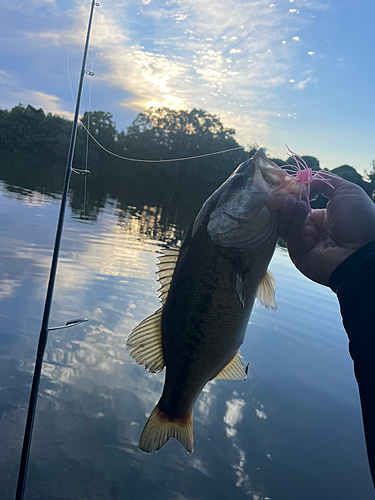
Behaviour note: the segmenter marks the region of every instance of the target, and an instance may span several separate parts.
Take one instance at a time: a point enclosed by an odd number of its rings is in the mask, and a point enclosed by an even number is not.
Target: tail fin
[[[189,453],[193,451],[194,445],[193,419],[191,414],[189,419],[180,420],[172,420],[159,409],[158,405],[156,405],[149,418],[142,432],[139,443],[139,448],[146,453],[150,453],[154,450],[157,451],[172,437],[176,438],[185,448]]]

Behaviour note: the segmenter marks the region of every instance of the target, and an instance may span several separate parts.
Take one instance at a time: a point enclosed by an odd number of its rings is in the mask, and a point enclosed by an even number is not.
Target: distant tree
[[[107,145],[113,144],[118,138],[118,132],[116,129],[116,124],[113,119],[113,115],[111,113],[103,111],[95,111],[89,112],[85,111],[82,121],[84,123],[85,127],[89,129],[91,134],[102,144]]]
[[[308,156],[304,155],[306,156],[302,156],[302,158],[305,162],[307,164],[308,168],[310,168],[314,171],[319,171],[320,169],[320,163],[318,159],[312,156]],[[296,163],[292,157],[287,158],[287,163],[292,165],[296,165]]]
[[[277,165],[281,167],[285,165],[286,163],[285,161],[278,158],[271,158],[269,159]]]
[[[138,115],[126,132],[118,132],[111,113],[103,111],[84,112],[83,122],[100,144],[109,150],[121,155],[141,159],[167,159],[190,157],[240,147],[235,138],[235,130],[224,126],[218,116],[199,109],[187,110],[174,110],[164,107],[149,109]],[[127,162],[111,156],[90,139],[89,158],[89,168],[94,165],[104,172],[126,176],[135,177],[147,182],[151,179],[154,184],[166,189],[178,187],[201,189],[202,196],[208,194],[227,178],[234,169],[249,156],[254,154],[258,146],[254,144],[249,146],[250,154],[243,149],[218,155],[199,158],[181,162],[161,163],[139,163]],[[41,158],[47,169],[52,162],[65,163],[71,131],[72,121],[27,105],[19,104],[10,111],[0,109],[0,151],[8,153],[21,154],[35,160],[30,165],[41,165]],[[364,179],[351,165],[343,165],[332,170],[333,173],[359,185],[369,194],[375,193],[375,159],[371,170]],[[81,126],[77,138],[75,154],[75,166],[81,168],[85,163],[87,134]],[[312,156],[302,156],[308,166],[315,171],[320,170],[319,160]],[[286,165],[282,160],[275,158],[271,160],[280,166]],[[316,201],[316,206],[326,203],[321,196]],[[286,162],[294,163],[291,157]]]
[[[213,145],[218,146],[219,143],[224,143],[229,148],[239,146],[234,138],[235,130],[225,128],[217,116],[208,113],[202,110],[193,109],[192,111],[179,110],[175,110],[164,107],[160,108],[151,107],[144,112],[139,114],[132,124],[127,130],[126,139],[127,147],[137,148],[138,142],[142,141],[142,151],[145,146],[148,152],[159,151],[168,152],[177,151],[183,149],[200,153],[204,150],[212,149]]]
[[[252,144],[251,144],[248,146],[249,152],[247,153],[249,158],[252,158],[259,148],[259,145],[256,143]]]
[[[305,161],[309,168],[310,168],[315,171],[317,171],[321,170],[319,161],[316,157],[310,156],[302,156],[302,159]]]
[[[375,198],[375,159],[372,162],[372,169],[368,174],[367,172],[367,177],[369,180],[372,192],[371,193],[371,194],[374,200]]]
[[[312,156],[302,156],[302,159],[307,163],[308,167],[315,171],[321,170],[320,169],[320,164],[318,159]],[[296,166],[296,163],[292,157],[288,157],[286,161],[283,160],[278,158],[272,158],[271,161],[272,161],[276,164],[281,167],[287,165],[285,164],[290,164]]]
[[[0,142],[1,146],[4,150],[13,151],[20,149],[28,150],[32,153],[37,153],[43,141],[44,136],[43,131],[43,124],[45,115],[42,109],[38,110],[29,105],[25,107],[20,104],[12,109],[11,112],[6,111],[1,118],[3,118],[0,130]]]
[[[128,155],[136,158],[157,159],[179,158],[199,155],[239,147],[239,145],[234,138],[235,133],[234,129],[225,128],[218,117],[201,110],[194,109],[190,111],[182,110],[175,110],[164,108],[150,108],[144,112],[139,114],[127,131],[126,135],[120,138]],[[237,165],[247,158],[247,154],[242,150],[178,163],[147,166],[139,166],[138,170],[141,175],[148,175],[151,170],[154,174],[159,170],[164,179],[174,177],[180,182],[200,183],[211,189],[215,188],[228,177]]]
[[[374,188],[371,182],[366,182],[361,175],[357,172],[355,168],[349,165],[342,165],[331,170],[332,173],[341,177],[360,186],[370,195],[373,193]]]
[[[37,109],[29,105],[25,107],[21,103],[10,111],[4,110],[0,110],[0,146],[3,151],[19,153],[24,153],[35,156],[42,155],[44,160],[48,159],[54,161],[65,161],[68,149],[72,123],[68,120],[57,115],[47,114],[41,109]],[[84,153],[84,144],[78,137],[76,145],[76,159],[81,158]]]

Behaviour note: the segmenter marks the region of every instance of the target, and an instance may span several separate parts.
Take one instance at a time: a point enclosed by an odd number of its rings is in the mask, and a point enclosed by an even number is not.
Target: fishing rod
[[[48,328],[57,267],[66,207],[69,185],[72,172],[84,175],[91,173],[88,170],[72,169],[76,141],[79,112],[85,73],[93,77],[93,73],[85,69],[88,50],[94,8],[100,4],[94,0],[92,0],[85,43],[81,70],[74,117],[71,133],[65,173],[64,184],[56,233],[46,297],[38,345],[28,409],[20,464],[16,495],[15,500],[23,500],[24,495],[34,421],[40,379],[44,354],[49,331],[72,327],[88,320],[84,318],[69,321],[63,326]]]

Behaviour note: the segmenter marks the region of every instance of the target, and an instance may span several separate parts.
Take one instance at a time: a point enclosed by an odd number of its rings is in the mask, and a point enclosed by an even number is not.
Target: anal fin
[[[214,379],[240,380],[245,380],[247,376],[245,369],[241,361],[241,356],[239,350],[232,359],[224,368]]]
[[[162,333],[161,328],[162,312],[163,308],[159,308],[155,313],[144,320],[131,332],[126,344],[127,349],[132,349],[130,354],[139,364],[143,364],[151,373],[157,373],[163,370],[164,366],[164,360],[162,348]]]

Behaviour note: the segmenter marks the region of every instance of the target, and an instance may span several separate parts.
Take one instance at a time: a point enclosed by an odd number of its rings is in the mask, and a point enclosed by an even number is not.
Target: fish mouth
[[[287,175],[285,171],[280,167],[270,160],[267,156],[264,148],[259,148],[257,152],[254,154],[253,159],[255,165],[260,171],[265,178],[266,181],[272,185],[276,185],[279,186],[284,180]]]
[[[253,180],[257,185],[267,193],[267,200],[265,204],[269,210],[274,211],[280,209],[283,203],[285,196],[289,194],[301,196],[300,195],[302,187],[289,176],[285,171],[266,156],[266,151],[260,147],[253,157],[254,164],[262,175]]]

